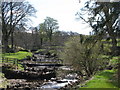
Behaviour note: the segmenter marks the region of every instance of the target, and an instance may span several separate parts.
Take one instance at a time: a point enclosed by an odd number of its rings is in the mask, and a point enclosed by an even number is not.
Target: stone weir
[[[37,63],[33,63],[29,64],[31,63],[25,63],[27,64],[22,64],[28,66],[29,67],[40,66],[44,66],[48,67],[46,66],[51,67],[56,67],[63,66],[63,64],[51,63],[43,63],[45,64]]]
[[[6,78],[9,79],[26,79],[31,80],[35,79],[44,80],[44,79],[48,80],[52,78],[55,78],[56,76],[54,68],[49,68],[43,67],[45,68],[38,67],[34,67],[30,68],[32,67],[28,67],[23,71],[18,70],[14,70],[8,69],[8,68],[3,66],[2,68],[2,72],[4,73]]]

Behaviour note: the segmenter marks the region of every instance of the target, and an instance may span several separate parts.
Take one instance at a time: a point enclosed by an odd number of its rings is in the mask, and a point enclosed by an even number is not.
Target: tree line
[[[51,32],[42,29],[42,27],[39,27],[39,26],[43,25],[41,24],[36,27],[33,28],[32,26],[31,31],[32,31],[31,33],[29,32],[18,30],[15,31],[14,36],[14,44],[16,48],[19,47],[21,47],[27,50],[34,50],[43,49],[47,47],[48,46],[63,46],[64,44],[64,42],[66,42],[68,38],[73,36],[74,35],[78,35],[78,33],[71,32],[59,31],[60,30],[53,31],[52,35],[51,37],[47,36],[49,35],[47,34]],[[11,44],[10,40],[9,39],[9,44]]]
[[[30,22],[30,16],[35,16],[36,10],[32,5],[27,2],[2,2],[1,7],[2,15],[1,17],[2,21],[2,42],[3,52],[14,52],[18,46],[27,49],[38,49],[43,48],[41,47],[45,45],[43,44],[54,45],[59,45],[67,39],[64,38],[69,36],[72,32],[71,33],[62,31],[59,31],[58,28],[59,28],[58,21],[50,17],[46,17],[46,18],[43,23],[40,24],[36,27],[32,27],[28,29],[27,29],[28,24],[26,23]],[[31,32],[32,33],[27,32],[27,30],[30,30]]]

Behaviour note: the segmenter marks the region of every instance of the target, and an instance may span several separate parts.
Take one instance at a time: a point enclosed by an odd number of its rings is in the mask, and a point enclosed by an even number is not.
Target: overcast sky
[[[79,0],[26,0],[29,1],[37,11],[36,16],[38,17],[34,18],[31,18],[33,22],[32,23],[31,25],[35,27],[36,26],[38,26],[38,24],[43,23],[45,18],[47,17],[47,16],[55,19],[58,20],[59,26],[59,30],[64,31],[62,30],[66,31],[70,31],[77,32],[81,34],[89,34],[89,33],[91,30],[91,28],[81,20],[76,20],[77,16],[74,15],[80,10],[80,9],[83,5],[83,1],[85,0],[81,0],[81,3],[79,3]]]

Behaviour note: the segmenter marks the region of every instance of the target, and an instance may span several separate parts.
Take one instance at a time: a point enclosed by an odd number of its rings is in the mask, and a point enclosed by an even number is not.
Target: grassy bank
[[[31,52],[20,51],[15,53],[4,53],[4,54],[2,54],[2,57],[5,57],[5,58],[12,58],[12,59],[7,61],[7,63],[9,63],[9,64],[13,68],[17,67],[19,70],[23,70],[24,69],[23,66],[20,64],[20,61],[17,61],[16,59],[20,60],[26,58],[27,56],[32,56],[32,53]],[[6,61],[2,62],[2,60],[0,62],[3,63],[5,62],[6,63]],[[15,58],[15,60],[13,58]],[[12,60],[13,59],[13,60]]]
[[[117,88],[118,86],[118,81],[116,73],[116,70],[104,70],[100,72],[93,76],[93,79],[87,82],[84,86],[85,87],[80,87],[83,88]]]
[[[32,56],[32,53],[31,52],[19,51],[20,52],[12,53],[8,53],[2,54],[2,57],[10,58],[23,59],[27,57],[28,56]]]
[[[84,86],[80,88],[118,88],[118,82],[117,69],[113,69],[111,70],[106,70],[100,71],[95,75],[94,75],[92,80],[90,80],[83,85]],[[116,66],[120,58],[119,56],[115,56],[117,57],[112,57],[109,62],[109,66],[110,65],[114,68],[116,68]]]

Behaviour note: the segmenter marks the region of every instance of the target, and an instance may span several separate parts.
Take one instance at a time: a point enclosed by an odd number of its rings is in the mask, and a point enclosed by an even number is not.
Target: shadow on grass
[[[117,72],[115,75],[115,71],[111,70],[106,70],[98,74],[99,75],[104,77],[109,80],[108,82],[112,84],[117,87],[118,87],[118,83]]]

